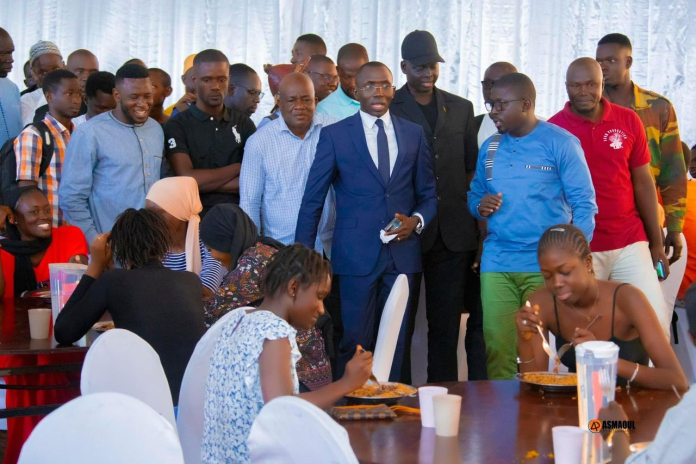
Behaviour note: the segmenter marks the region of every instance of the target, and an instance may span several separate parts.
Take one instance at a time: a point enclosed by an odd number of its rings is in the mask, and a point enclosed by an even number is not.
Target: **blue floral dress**
[[[299,384],[295,366],[301,356],[296,343],[296,330],[285,321],[269,311],[259,310],[249,313],[245,312],[255,308],[244,307],[235,310],[223,329],[216,343],[210,366],[207,382],[204,412],[204,432],[201,451],[201,458],[204,463],[249,463],[250,459],[246,441],[253,423],[264,404],[260,381],[259,366],[258,359],[263,350],[264,341],[287,338],[291,346],[291,357],[288,361],[291,369],[295,394],[299,393]]]

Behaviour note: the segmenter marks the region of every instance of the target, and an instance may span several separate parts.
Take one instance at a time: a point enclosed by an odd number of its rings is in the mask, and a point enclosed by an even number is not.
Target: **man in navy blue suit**
[[[338,376],[342,375],[343,369],[358,344],[369,350],[374,348],[383,306],[397,276],[405,273],[411,286],[414,274],[421,272],[420,232],[436,215],[437,197],[429,147],[422,126],[390,115],[389,106],[395,92],[392,73],[383,63],[369,62],[361,67],[356,75],[356,96],[362,107],[357,114],[323,129],[317,146],[315,158],[309,174],[296,229],[296,241],[310,247],[314,244],[325,198],[332,185],[335,191],[336,217],[332,250],[333,273],[339,276],[341,288],[341,308],[344,333],[339,349]],[[411,346],[406,340],[405,323],[401,327],[390,378],[398,381],[404,352]],[[381,237],[380,233],[396,217],[403,225]]]

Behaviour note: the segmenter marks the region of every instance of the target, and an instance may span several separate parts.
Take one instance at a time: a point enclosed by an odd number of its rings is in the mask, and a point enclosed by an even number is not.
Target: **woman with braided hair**
[[[331,269],[329,263],[316,252],[301,245],[292,245],[276,252],[266,267],[261,283],[264,300],[257,308],[245,307],[234,310],[219,335],[211,361],[206,388],[202,456],[202,462],[228,462],[247,463],[250,459],[246,442],[254,421],[264,404],[279,396],[295,395],[299,393],[299,384],[295,366],[300,357],[296,339],[297,329],[311,329],[324,311],[323,300],[329,293],[331,284]],[[344,376],[339,380],[315,391],[298,394],[301,398],[325,409],[350,392],[366,384],[372,368],[372,354],[359,349],[347,364]]]
[[[609,340],[620,346],[617,370],[620,385],[628,380],[648,388],[669,389],[673,386],[683,391],[688,388],[687,380],[648,300],[638,288],[618,282],[598,280],[594,275],[592,254],[587,240],[581,230],[569,224],[560,224],[551,227],[544,232],[538,244],[538,262],[546,285],[529,296],[530,306],[523,306],[516,315],[520,372],[546,371],[550,360],[543,350],[537,326],[548,336],[549,331],[555,335],[557,349],[570,340],[575,346],[590,340]],[[576,369],[574,349],[569,349],[560,360],[573,373]],[[590,328],[585,329],[597,316],[601,316]],[[655,367],[648,367],[650,359]]]

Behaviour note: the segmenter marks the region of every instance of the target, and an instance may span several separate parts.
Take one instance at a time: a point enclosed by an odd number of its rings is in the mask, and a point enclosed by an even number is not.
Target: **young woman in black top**
[[[202,286],[199,277],[195,273],[174,271],[164,268],[161,261],[171,246],[171,236],[166,222],[161,215],[153,211],[128,209],[118,217],[110,234],[99,235],[91,245],[91,261],[87,270],[71,297],[57,318],[54,331],[58,343],[69,344],[76,342],[109,310],[116,327],[132,331],[148,342],[159,355],[171,389],[173,402],[177,405],[181,382],[188,361],[197,343],[205,331],[203,319]],[[106,271],[112,260],[120,268]]]

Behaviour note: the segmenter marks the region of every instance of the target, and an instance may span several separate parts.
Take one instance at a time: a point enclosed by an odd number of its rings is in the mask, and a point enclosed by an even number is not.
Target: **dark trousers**
[[[425,277],[426,303],[426,313],[428,324],[428,383],[437,382],[457,381],[458,377],[457,348],[461,316],[465,309],[469,312],[465,342],[469,380],[486,380],[486,360],[479,276],[470,268],[476,257],[476,251],[454,252],[447,249],[439,235],[432,249],[422,255],[423,273],[415,276],[412,296],[410,300],[413,309],[409,314],[407,329],[408,348],[402,377],[407,384],[411,382],[410,363],[410,346],[415,327],[417,307],[420,295],[420,284],[421,276]]]
[[[337,362],[338,348],[342,339],[343,333],[343,326],[341,310],[340,295],[340,280],[339,275],[332,275],[332,284],[330,294],[325,298],[324,303],[326,311],[331,318],[333,325],[332,345],[334,349],[332,353],[328,353],[332,367],[333,379],[338,381]]]
[[[383,245],[376,264],[371,273],[365,276],[340,275],[340,295],[343,326],[343,336],[339,348],[337,376],[342,377],[346,364],[353,357],[357,345],[361,345],[366,351],[373,351],[375,346],[384,305],[399,273],[396,268],[388,245]],[[406,323],[409,318],[409,304],[406,309],[395,351],[390,377],[390,381],[399,381],[403,362],[406,344]],[[406,274],[409,284],[409,291],[413,292],[413,274]]]

